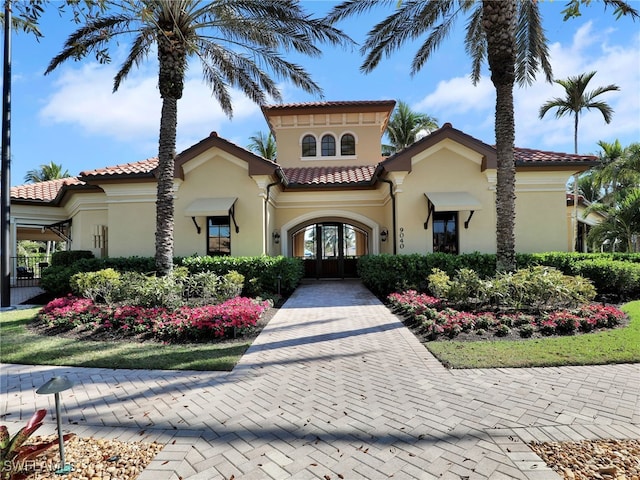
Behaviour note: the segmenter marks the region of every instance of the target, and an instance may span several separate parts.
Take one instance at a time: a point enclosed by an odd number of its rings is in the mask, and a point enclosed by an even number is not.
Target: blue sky
[[[129,44],[114,45],[112,65],[99,65],[92,59],[64,64],[46,78],[43,73],[51,58],[61,50],[64,40],[77,26],[53,10],[47,12],[40,25],[45,37],[38,42],[24,33],[14,33],[12,42],[13,56],[11,172],[13,185],[22,184],[26,172],[50,161],[61,164],[74,176],[81,171],[156,157],[160,109],[161,104],[157,88],[157,61],[153,56],[124,82],[117,93],[111,93],[113,77]],[[289,57],[305,67],[324,90],[324,100],[404,100],[415,110],[429,114],[489,144],[494,143],[493,123],[495,95],[487,70],[478,86],[469,80],[470,62],[464,51],[462,36],[466,22],[462,19],[453,33],[417,75],[410,76],[410,63],[418,45],[408,45],[391,57],[383,60],[374,72],[364,75],[359,70],[362,59],[358,51],[323,46],[322,58]],[[584,9],[581,17],[564,22],[561,13],[565,0],[542,1],[543,22],[548,38],[554,77],[560,79],[594,70],[598,71],[591,83],[592,87],[616,83],[622,90],[601,96],[615,109],[613,121],[607,125],[598,111],[587,112],[580,118],[579,153],[598,153],[598,140],[611,142],[618,138],[624,146],[640,140],[640,22],[624,18],[616,20],[611,9],[607,10],[597,1]],[[212,131],[241,146],[247,146],[249,136],[268,129],[259,107],[238,93],[234,97],[234,116],[231,121],[223,114],[203,82],[195,60],[190,66],[184,96],[178,104],[178,152],[206,137]],[[548,99],[563,95],[563,87],[545,82],[540,73],[534,85],[515,91],[516,146],[563,152],[573,152],[573,120],[567,117],[557,120],[553,111],[542,120],[538,120],[538,108]],[[357,41],[362,41],[369,28],[383,18],[388,11],[382,10],[337,25]],[[283,82],[281,88],[285,102],[305,102],[322,100]],[[308,11],[324,14],[337,2],[302,0]],[[630,0],[639,9],[640,2]]]

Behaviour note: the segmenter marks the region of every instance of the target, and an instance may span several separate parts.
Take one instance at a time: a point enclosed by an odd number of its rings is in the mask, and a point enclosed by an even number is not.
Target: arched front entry
[[[368,229],[352,224],[339,221],[323,221],[302,225],[291,231],[292,256],[303,259],[305,267],[305,276],[313,278],[341,278],[357,276],[356,266],[358,257],[369,253],[369,234]]]

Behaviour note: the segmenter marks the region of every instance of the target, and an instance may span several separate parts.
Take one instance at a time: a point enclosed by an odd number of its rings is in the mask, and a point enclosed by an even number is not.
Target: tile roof
[[[514,151],[515,158],[517,163],[526,164],[555,163],[563,163],[561,164],[572,163],[597,162],[597,157],[592,155],[583,155],[563,153],[516,147]]]
[[[101,168],[93,170],[82,171],[79,176],[82,177],[105,177],[127,175],[147,174],[152,173],[158,164],[158,158],[148,158],[148,159],[140,161]]]
[[[48,202],[53,201],[58,195],[60,191],[64,186],[79,185],[83,185],[86,183],[75,177],[67,177],[65,178],[11,187],[11,191],[10,195],[12,199],[19,200],[32,200]]]
[[[59,196],[64,188],[86,185],[86,181],[101,179],[119,179],[152,175],[158,164],[158,158],[149,158],[141,161],[122,164],[81,172],[78,177],[73,177],[11,187],[11,198],[15,200],[53,202]],[[330,166],[282,168],[286,185],[295,187],[367,185],[372,182],[378,165],[365,165],[363,166],[348,166],[344,167]],[[522,166],[531,165],[553,165],[580,164],[595,165],[598,157],[546,151],[515,147],[516,163]],[[386,104],[387,101],[347,101],[343,102],[320,102],[314,103],[277,105],[272,108],[289,108],[293,106],[364,105]]]
[[[387,107],[395,105],[395,100],[379,100],[377,101],[334,101],[318,102],[294,103],[272,104],[265,105],[261,108],[264,110],[273,110],[299,108],[315,108],[338,107],[357,107],[366,106]]]
[[[376,170],[376,165],[366,165],[362,166],[346,166],[342,167],[338,166],[328,167],[304,167],[284,168],[282,169],[288,185],[304,186],[315,185],[349,185],[366,183],[370,183]]]

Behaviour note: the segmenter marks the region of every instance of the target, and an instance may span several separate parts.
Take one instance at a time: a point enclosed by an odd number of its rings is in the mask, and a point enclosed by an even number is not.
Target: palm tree
[[[613,115],[613,110],[607,102],[595,100],[595,98],[604,93],[611,91],[619,91],[620,89],[617,85],[611,84],[604,87],[598,87],[594,90],[590,92],[585,91],[590,81],[597,72],[593,71],[588,73],[583,73],[577,76],[554,81],[565,89],[565,98],[556,97],[546,102],[539,110],[539,118],[542,119],[547,112],[552,109],[556,108],[556,119],[568,115],[574,114],[574,153],[578,154],[578,130],[579,116],[583,109],[589,110],[593,108],[599,110],[603,116],[606,123],[610,123]]]
[[[599,202],[602,198],[602,191],[601,184],[597,177],[598,173],[595,169],[591,169],[578,177],[577,193],[590,203]]]
[[[540,67],[550,82],[552,78],[548,57],[547,40],[544,34],[537,0],[451,0],[417,1],[387,0],[346,0],[332,9],[326,19],[333,23],[353,15],[358,15],[380,5],[394,6],[396,11],[374,26],[368,33],[360,51],[366,56],[360,69],[367,74],[378,65],[383,55],[387,56],[425,33],[427,38],[420,46],[411,64],[411,74],[417,73],[451,31],[456,19],[469,13],[465,42],[466,51],[472,58],[472,80],[474,84],[479,80],[482,63],[487,59],[496,93],[495,128],[497,163],[496,210],[497,216],[496,234],[497,254],[496,268],[500,271],[515,269],[515,163],[514,152],[515,130],[513,99],[513,87],[515,83],[531,83]],[[613,6],[617,15],[629,15],[636,19],[640,14],[623,0],[604,0],[604,6]],[[565,19],[580,15],[581,0],[569,0],[564,11]]]
[[[623,149],[617,139],[613,144],[602,142],[598,142],[603,151],[600,155],[602,159],[606,159],[598,172],[598,179],[604,187],[609,197],[623,190],[630,188],[640,188],[640,143],[636,142]]]
[[[260,131],[249,137],[250,142],[247,147],[250,150],[260,155],[264,158],[274,161],[276,161],[277,152],[275,140],[272,133],[264,134],[266,133]]]
[[[605,217],[604,221],[592,227],[587,237],[590,244],[595,246],[609,243],[613,249],[619,248],[621,251],[632,252],[636,250],[635,243],[640,235],[640,188],[633,188],[625,191],[619,197],[619,201],[614,205],[608,205],[599,203],[593,204],[586,210],[587,213],[594,211],[602,213]]]
[[[497,259],[496,266],[499,271],[510,271],[515,269],[515,163],[514,154],[515,128],[513,98],[514,83],[531,83],[540,66],[551,81],[551,67],[548,60],[547,41],[543,31],[537,0],[506,0],[497,2],[490,0],[475,2],[464,0],[443,0],[427,2],[388,0],[373,1],[365,0],[347,0],[334,8],[326,18],[332,23],[353,15],[357,15],[381,4],[396,5],[396,10],[384,20],[373,27],[368,33],[361,51],[366,57],[360,69],[367,74],[378,65],[383,55],[389,56],[393,52],[401,48],[405,42],[426,34],[426,39],[418,49],[411,64],[411,75],[417,73],[451,31],[456,19],[468,13],[467,31],[465,41],[466,49],[472,59],[472,80],[475,85],[480,79],[481,67],[485,59],[489,62],[492,81],[496,90],[495,127],[497,162],[497,177],[496,200],[497,223],[496,228]]]
[[[109,62],[108,47],[115,36],[132,35],[133,40],[127,57],[114,78],[114,92],[134,67],[142,63],[155,45],[159,65],[158,84],[162,105],[160,124],[157,181],[155,262],[158,275],[167,275],[173,268],[173,230],[174,222],[173,183],[177,119],[177,102],[182,96],[188,59],[196,55],[201,63],[205,82],[211,87],[213,95],[225,113],[231,118],[233,112],[229,87],[236,87],[259,105],[270,99],[281,101],[281,94],[271,75],[292,81],[295,85],[310,93],[321,94],[321,89],[301,66],[286,61],[277,50],[292,51],[315,57],[322,53],[314,44],[325,41],[334,44],[346,42],[349,38],[321,20],[310,18],[294,0],[223,0],[208,2],[193,0],[113,0],[108,2],[112,9],[89,20],[66,40],[63,51],[53,58],[45,73],[50,73],[64,61],[81,59],[92,52],[100,62]]]
[[[52,161],[48,164],[43,164],[37,169],[28,170],[23,180],[28,183],[35,183],[52,180],[63,178],[70,177],[68,170],[63,170],[62,164],[57,164]]]
[[[399,101],[389,121],[386,129],[386,133],[390,141],[390,145],[383,145],[383,153],[388,155],[403,149],[415,142],[419,133],[423,130],[431,131],[439,128],[437,120],[429,115],[412,111],[407,102]]]

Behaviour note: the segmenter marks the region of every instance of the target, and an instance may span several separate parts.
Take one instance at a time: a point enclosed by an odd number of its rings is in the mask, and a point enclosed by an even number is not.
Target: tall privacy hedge
[[[413,289],[427,293],[427,278],[435,267],[452,276],[460,269],[467,268],[475,271],[483,278],[493,277],[495,273],[495,255],[477,253],[454,255],[436,253],[430,254],[392,255],[386,254],[365,256],[360,258],[358,264],[358,273],[365,285],[375,294],[384,299],[388,294]],[[550,252],[548,253],[516,254],[517,268],[524,268],[537,265],[554,267],[567,275],[580,275],[592,281],[600,297],[606,297],[612,299],[625,299],[640,298],[640,253],[580,253]]]

